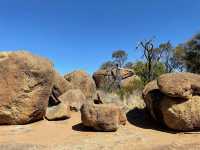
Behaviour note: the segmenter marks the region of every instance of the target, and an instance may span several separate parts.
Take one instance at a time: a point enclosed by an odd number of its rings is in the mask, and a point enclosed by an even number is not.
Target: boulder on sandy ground
[[[48,60],[37,56],[35,56],[30,53],[22,51],[16,52],[0,52],[0,88],[1,86],[0,95],[0,125],[5,124],[9,125],[14,124],[25,124],[29,123],[43,119],[46,109],[48,105],[48,101],[51,91],[53,84],[54,75],[52,65]]]
[[[200,129],[200,97],[198,88],[199,86],[198,82],[200,76],[195,74],[189,73],[172,73],[170,74],[165,74],[158,78],[158,81],[153,81],[146,85],[143,91],[143,95],[147,108],[154,119],[172,129],[176,130],[185,131],[189,131],[195,129]]]
[[[167,74],[161,75],[158,80],[158,85],[160,90],[165,94],[172,97],[176,97],[189,98],[193,95],[198,94],[200,94],[200,76],[196,74],[190,73],[169,73]]]
[[[126,117],[123,111],[118,106],[109,104],[101,104],[95,105],[97,104],[91,104],[87,103],[86,105],[85,103],[81,109],[81,118],[83,125],[87,127],[91,127],[96,130],[99,131],[116,131],[119,127],[119,125],[125,125],[126,123]]]
[[[116,76],[116,69],[114,69],[112,70],[113,74],[112,74],[110,70],[102,69],[97,71],[93,74],[93,78],[95,82],[97,88],[102,89],[104,89],[107,84],[111,84],[109,83],[114,81],[113,76]],[[125,79],[134,75],[134,72],[132,70],[128,69],[120,69],[120,74],[122,77],[122,79]]]
[[[70,110],[75,111],[79,111],[82,106],[86,101],[86,97],[85,96],[80,89],[72,89],[70,90],[69,90],[60,96],[59,99],[61,102],[65,104],[65,103],[69,104],[70,108]]]
[[[69,105],[61,103],[58,103],[60,104],[54,106],[48,107],[46,113],[45,118],[50,121],[64,120],[70,118],[70,110]]]
[[[66,92],[67,91],[71,89],[73,89],[73,85],[62,76],[56,71],[54,71],[54,82],[51,95],[49,99],[49,105],[52,106],[58,104],[60,102],[58,98],[60,96]]]
[[[162,101],[161,102],[161,111],[163,115],[163,120],[164,122],[169,128],[182,131],[187,131],[195,129],[200,129],[200,96],[193,96],[193,97],[187,100],[180,98],[176,98],[164,97]]]
[[[90,75],[89,75],[85,72],[81,70],[77,71],[75,71],[71,73],[65,75],[64,78],[68,81],[73,84],[74,88],[79,89],[81,90],[88,100],[89,99],[93,99],[94,95],[96,92],[96,86],[94,81]]]

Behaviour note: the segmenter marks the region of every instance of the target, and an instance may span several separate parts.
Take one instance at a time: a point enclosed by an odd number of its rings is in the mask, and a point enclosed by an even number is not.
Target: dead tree
[[[141,46],[143,49],[143,54],[147,62],[146,64],[147,70],[147,78],[149,81],[152,80],[153,76],[153,66],[154,54],[153,50],[154,50],[153,40],[151,39],[152,40],[145,41],[141,41],[138,46],[137,48]]]

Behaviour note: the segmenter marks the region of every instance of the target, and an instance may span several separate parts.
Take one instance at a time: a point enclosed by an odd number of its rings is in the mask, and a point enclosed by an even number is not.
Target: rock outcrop
[[[93,104],[91,104],[87,103],[89,104],[84,104],[82,108],[81,109],[81,119],[84,126],[91,127],[96,130],[99,131],[116,131],[119,127],[119,125],[125,125],[126,123],[126,117],[121,108],[115,105],[107,104],[97,104],[99,105]]]
[[[72,83],[75,89],[80,89],[86,97],[88,99],[93,99],[94,96],[96,92],[96,86],[94,81],[91,76],[86,73],[86,72],[79,70],[81,71],[75,71],[71,73],[65,75],[64,78],[71,83]]]
[[[115,77],[117,73],[116,74],[116,69],[113,69],[112,72],[109,70],[105,70],[101,69],[103,70],[99,70],[94,73],[93,76],[94,82],[95,80],[96,87],[101,89],[102,88],[104,89],[107,85],[108,84],[112,83],[113,82]],[[125,79],[133,76],[134,74],[134,72],[132,70],[128,69],[120,69],[120,74],[123,80],[124,79]]]
[[[25,124],[33,122],[42,119],[45,114],[46,109],[48,105],[49,96],[50,96],[53,84],[54,75],[52,65],[48,60],[37,56],[31,55],[33,54],[26,52],[21,51],[17,52],[0,52],[0,88],[1,86],[0,93],[0,124],[9,124],[7,125],[16,124]]]
[[[70,90],[69,90],[60,96],[59,99],[62,103],[67,104],[65,103],[69,104],[70,108],[70,110],[75,111],[79,111],[82,106],[86,101],[86,97],[85,96],[80,89],[72,89]]]
[[[60,104],[54,106],[48,107],[46,113],[45,118],[50,121],[64,120],[70,118],[71,114],[70,116],[70,110],[69,105],[61,103],[58,103]]]
[[[200,108],[199,110],[200,104],[200,76],[196,74],[188,73],[173,73],[169,74],[165,74],[160,76],[157,80],[153,81],[146,85],[145,89],[143,91],[143,95],[147,108],[151,114],[152,117],[159,122],[174,130],[187,131],[200,128]]]

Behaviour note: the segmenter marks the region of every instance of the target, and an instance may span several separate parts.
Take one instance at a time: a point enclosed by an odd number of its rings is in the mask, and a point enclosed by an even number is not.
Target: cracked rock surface
[[[200,128],[200,87],[200,75],[189,73],[171,73],[165,74],[160,76],[157,80],[153,81],[146,85],[143,91],[143,97],[145,101],[147,108],[154,119],[172,129],[182,131],[189,131]]]
[[[0,93],[0,124],[9,124],[7,125],[16,124],[25,124],[33,122],[39,120],[43,119],[48,103],[49,97],[50,96],[53,83],[53,78],[54,78],[52,65],[47,59],[32,55],[31,53],[20,51],[16,52],[4,52],[0,53],[0,88],[1,86]]]

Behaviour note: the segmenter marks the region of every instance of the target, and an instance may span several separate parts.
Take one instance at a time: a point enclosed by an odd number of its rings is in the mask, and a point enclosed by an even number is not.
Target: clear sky
[[[63,74],[76,69],[83,69],[90,73],[96,70],[102,62],[111,59],[112,50],[123,49],[129,53],[129,60],[134,61],[140,59],[140,53],[135,48],[139,41],[156,36],[158,42],[162,42],[170,40],[174,45],[185,41],[190,38],[194,34],[200,31],[200,0],[0,0],[0,50],[10,50],[25,49],[39,55],[47,57],[53,61],[57,70]]]

